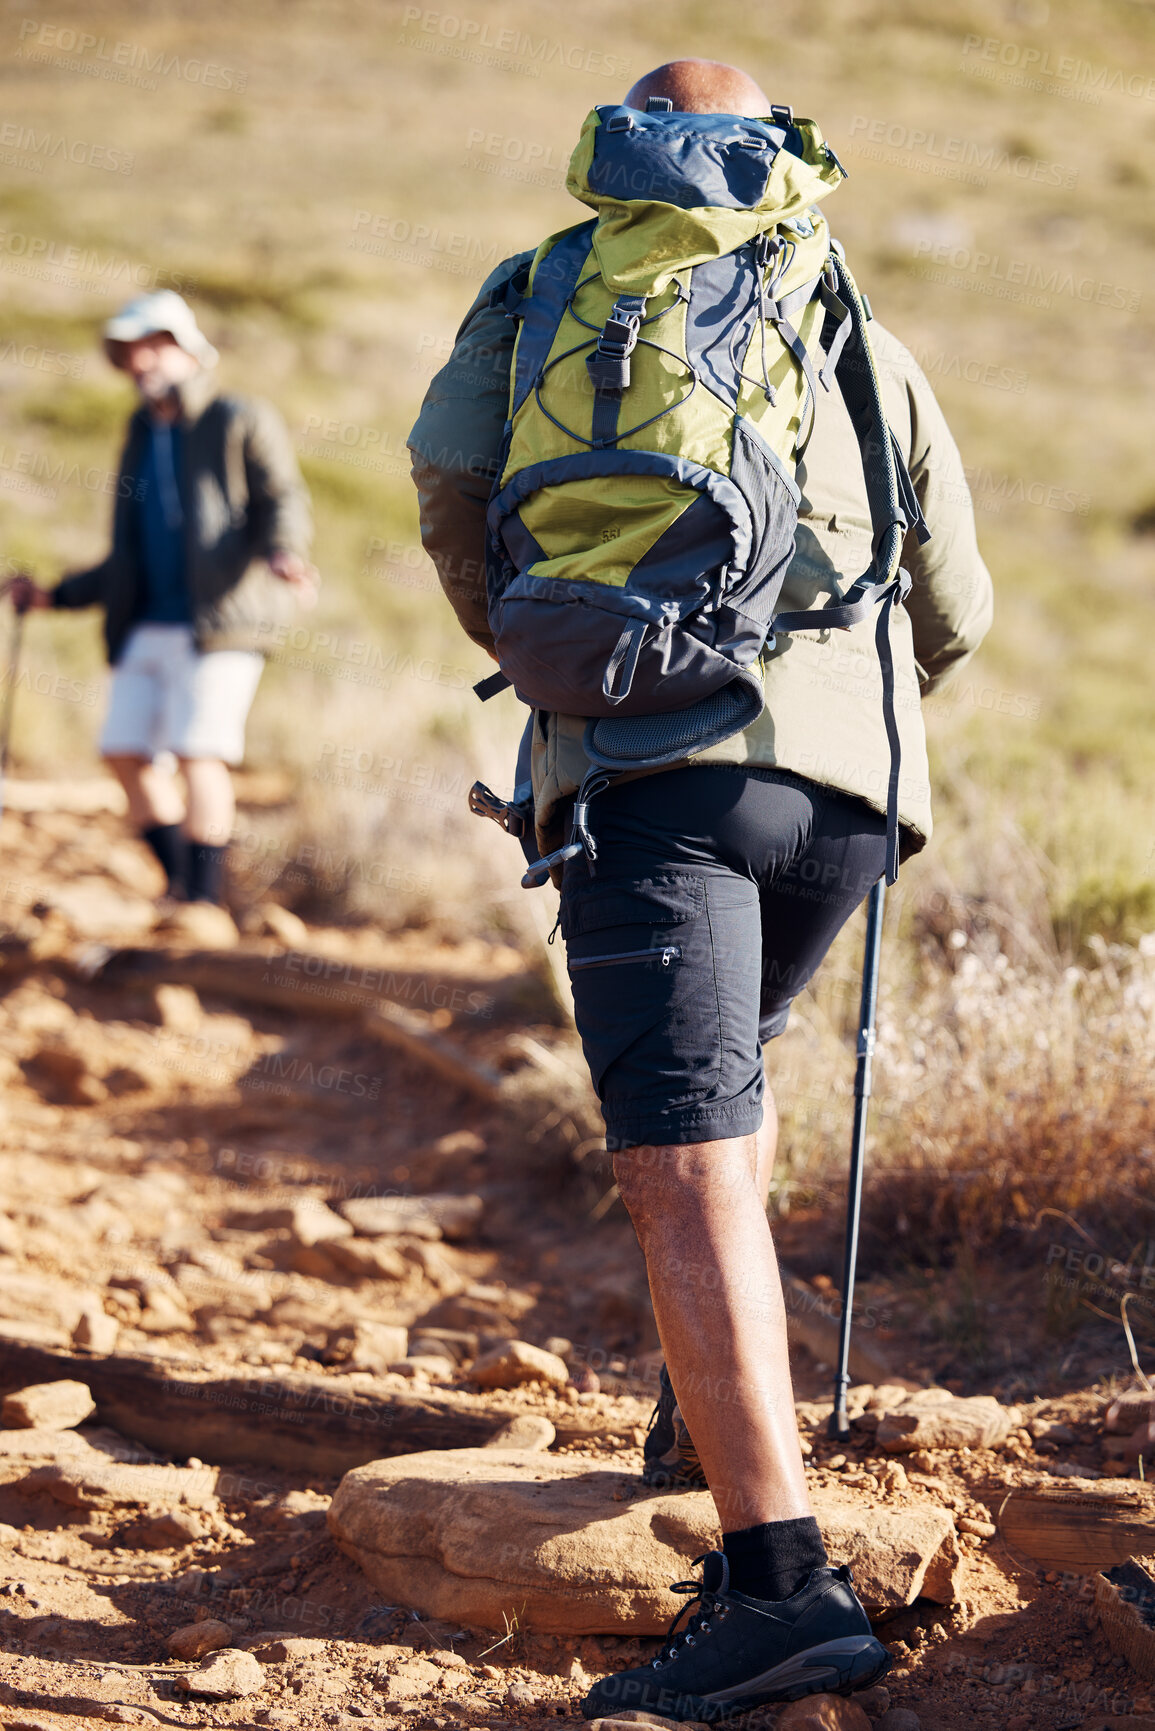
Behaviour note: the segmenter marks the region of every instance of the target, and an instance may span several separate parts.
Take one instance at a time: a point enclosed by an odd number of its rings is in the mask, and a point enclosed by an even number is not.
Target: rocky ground
[[[178,1725],[544,1727],[573,1716],[590,1679],[652,1649],[637,1631],[675,1615],[663,1585],[712,1534],[705,1493],[643,1493],[636,1482],[658,1360],[637,1247],[566,1117],[574,1055],[544,984],[512,949],[478,939],[450,946],[424,933],[308,926],[280,907],[253,902],[240,922],[155,913],[155,869],[113,813],[59,810],[69,800],[30,797],[3,817],[0,1062],[5,1088],[0,1140],[0,1380],[5,1391],[42,1387],[0,1413],[0,1712],[7,1727],[107,1722]],[[781,1712],[778,1725],[955,1731],[979,1722],[1018,1731],[1155,1723],[1155,1671],[1137,1638],[1124,1653],[1092,1616],[1091,1566],[1155,1554],[1154,1506],[1125,1447],[1104,1434],[1110,1390],[1102,1379],[1012,1393],[953,1384],[928,1394],[937,1361],[918,1318],[898,1302],[870,1344],[889,1367],[855,1389],[850,1442],[826,1437],[830,1279],[809,1268],[793,1309],[799,1410],[818,1509],[866,1584],[894,1670],[851,1710],[834,1702]],[[1085,1569],[1035,1510],[1066,1489],[1090,1508]],[[606,1559],[623,1558],[644,1613],[606,1618]],[[489,1588],[463,1616],[460,1577],[440,1563],[468,1551]],[[385,1498],[413,1554],[386,1556]],[[528,1497],[565,1567],[528,1535]],[[1146,1420],[1140,1406],[1110,1420],[1117,1435]]]

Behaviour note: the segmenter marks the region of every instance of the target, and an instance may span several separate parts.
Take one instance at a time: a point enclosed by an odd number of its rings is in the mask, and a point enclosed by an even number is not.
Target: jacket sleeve
[[[908,463],[912,480],[932,538],[921,546],[913,534],[906,541],[903,563],[914,581],[905,605],[911,620],[918,675],[923,696],[930,693],[958,671],[976,651],[990,627],[993,614],[993,584],[978,547],[971,496],[958,449],[930,385],[914,358],[892,338],[909,407],[911,435]]]
[[[60,609],[80,609],[99,604],[104,598],[106,575],[111,560],[107,559],[95,566],[69,575],[62,579],[50,592],[52,607]]]
[[[256,399],[247,401],[243,449],[249,500],[249,529],[254,557],[267,557],[277,551],[287,551],[306,557],[312,537],[312,516],[308,492],[302,477],[287,429],[278,411],[268,402]]]
[[[485,566],[485,512],[499,465],[509,400],[509,383],[516,328],[504,309],[508,285],[521,287],[534,254],[527,252],[504,262],[487,279],[459,329],[450,359],[433,379],[408,441],[412,457],[412,474],[419,498],[421,536],[444,590],[464,630],[472,640],[490,651],[494,645],[487,618]]]

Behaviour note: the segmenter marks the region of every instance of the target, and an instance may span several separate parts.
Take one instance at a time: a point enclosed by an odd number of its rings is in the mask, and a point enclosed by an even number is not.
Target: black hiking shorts
[[[590,814],[600,856],[592,878],[583,856],[566,862],[561,898],[561,932],[566,941],[577,1026],[605,1118],[608,1149],[701,1142],[752,1134],[761,1124],[764,1086],[762,1043],[784,1031],[793,999],[812,977],[837,933],[886,868],[885,820],[863,802],[777,769],[709,764],[655,773],[596,795]]]

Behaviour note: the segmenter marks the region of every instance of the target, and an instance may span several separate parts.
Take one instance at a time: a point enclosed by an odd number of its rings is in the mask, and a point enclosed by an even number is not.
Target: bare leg
[[[235,817],[235,799],[230,773],[226,764],[217,759],[181,759],[181,766],[188,793],[188,806],[185,830],[190,842],[223,847],[230,841]]]
[[[173,774],[144,757],[117,755],[109,755],[105,760],[124,788],[127,797],[130,819],[137,828],[144,830],[160,825],[181,824],[185,814],[185,802],[179,783]]]
[[[755,1176],[757,1192],[764,1206],[768,1197],[777,1151],[779,1126],[776,1105],[773,1094],[767,1086],[763,1105],[764,1113],[762,1125],[756,1135],[756,1167]]]
[[[634,1148],[615,1155],[615,1176],[645,1256],[655,1317],[679,1405],[699,1455],[725,1531],[808,1516],[811,1510],[797,1431],[787,1347],[785,1312],[775,1254],[756,1173],[757,1138],[749,1136],[699,1144]]]

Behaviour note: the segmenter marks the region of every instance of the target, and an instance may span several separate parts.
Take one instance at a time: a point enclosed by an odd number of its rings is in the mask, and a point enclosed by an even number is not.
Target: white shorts
[[[100,741],[101,755],[151,758],[165,751],[190,759],[217,759],[233,765],[243,761],[245,724],[263,668],[263,656],[252,651],[222,650],[197,653],[191,624],[141,624],[132,630],[121,658],[112,671],[109,705]]]

